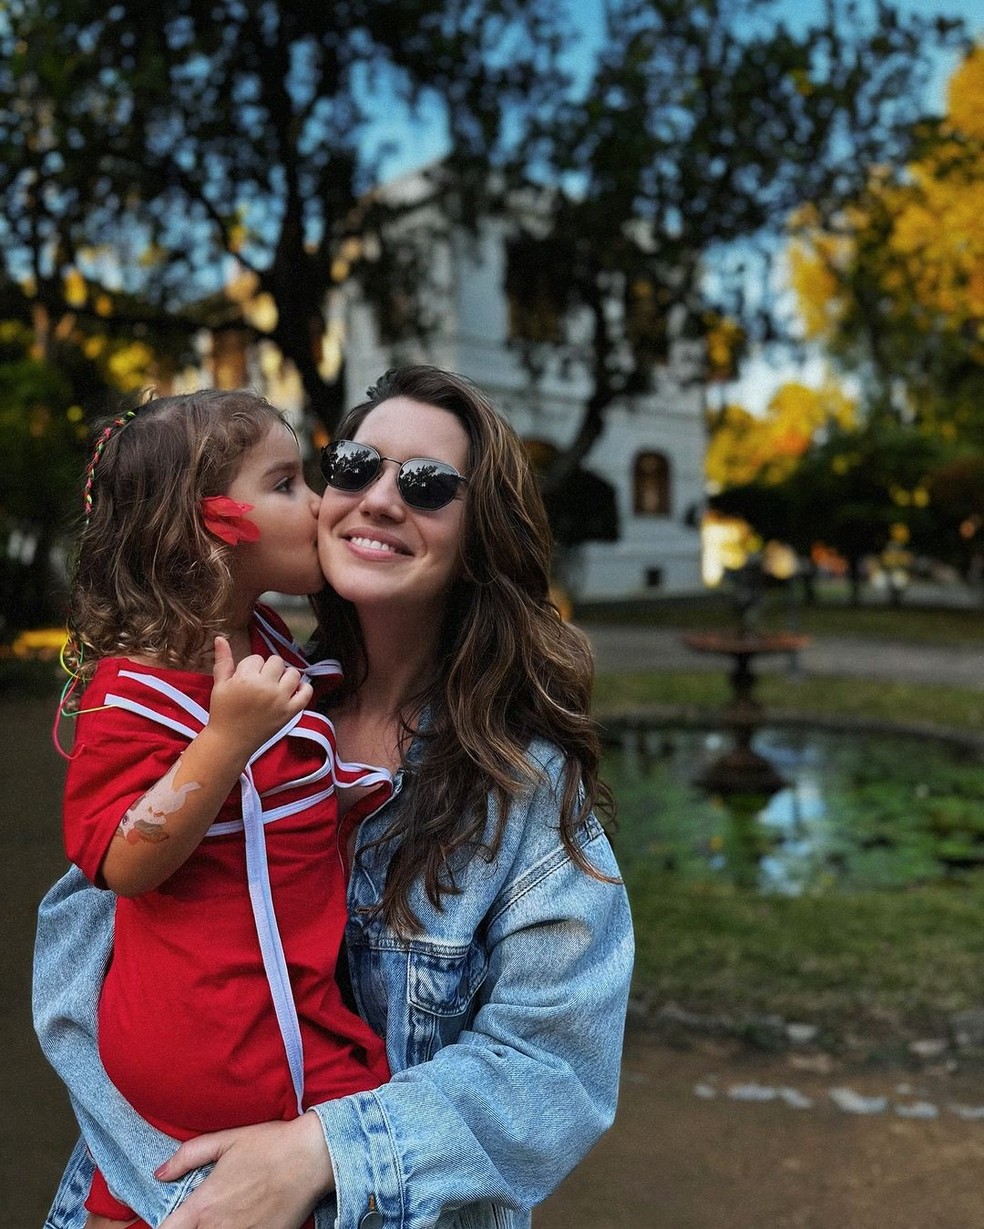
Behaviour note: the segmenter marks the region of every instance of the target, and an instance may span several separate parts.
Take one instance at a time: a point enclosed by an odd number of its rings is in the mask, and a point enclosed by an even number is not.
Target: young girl
[[[247,392],[213,391],[156,399],[116,419],[99,436],[85,482],[85,517],[70,604],[70,664],[85,693],[71,705],[78,723],[65,788],[64,831],[67,853],[93,883],[117,893],[114,946],[99,1005],[99,1048],[112,1082],[148,1122],[179,1139],[230,1126],[298,1116],[310,1104],[375,1087],[389,1077],[383,1043],[344,1002],[334,975],[346,919],[347,835],[357,819],[391,791],[388,773],[336,761],[331,723],[308,708],[317,686],[339,680],[338,663],[308,664],[277,614],[257,602],[266,590],[308,595],[323,587],[316,546],[319,499],[304,482],[296,438],[271,404]],[[97,1171],[85,1206],[98,1215],[126,1221],[135,1213],[115,1199]],[[335,787],[365,787],[340,828]]]

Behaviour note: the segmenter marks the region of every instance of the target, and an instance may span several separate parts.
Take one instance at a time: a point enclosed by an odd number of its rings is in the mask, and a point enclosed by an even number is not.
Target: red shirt
[[[297,1103],[263,965],[248,891],[240,790],[232,791],[209,833],[189,860],[156,890],[117,902],[114,950],[99,1003],[99,1050],[112,1081],[148,1122],[178,1138],[249,1123],[297,1116]],[[252,774],[263,809],[270,889],[303,1041],[305,1106],[377,1086],[389,1078],[383,1041],[344,1004],[335,976],[346,918],[346,835],[368,805],[353,807],[342,831],[333,787],[338,777],[354,778],[335,764],[333,727],[317,713],[306,711],[294,731],[278,740],[253,763]],[[211,676],[139,665],[126,659],[101,660],[83,698],[65,793],[64,828],[67,853],[93,881],[124,813],[169,770],[190,740],[152,717],[117,706],[119,701],[148,706],[159,716],[190,728],[196,724],[181,704],[148,688],[142,678],[162,681],[207,711],[212,685]],[[255,627],[254,650],[268,656],[272,650]],[[304,782],[323,767],[328,759],[333,769],[319,780]],[[371,796],[374,804],[389,791],[384,784]],[[275,614],[262,614],[287,636]],[[292,812],[271,819],[274,808]]]

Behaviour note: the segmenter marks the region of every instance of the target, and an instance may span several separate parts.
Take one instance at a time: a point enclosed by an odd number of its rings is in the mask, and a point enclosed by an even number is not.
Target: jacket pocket
[[[487,973],[487,956],[479,949],[452,949],[441,952],[431,948],[426,951],[411,949],[408,953],[407,994],[407,1039],[406,1062],[409,1067],[427,1061],[444,1046],[454,1043],[475,1014],[475,999]]]
[[[431,947],[426,950],[411,949],[408,954],[408,997],[411,1007],[440,1018],[458,1018],[466,1012],[487,974],[487,956],[480,948],[474,946],[469,949],[453,948],[442,950]]]

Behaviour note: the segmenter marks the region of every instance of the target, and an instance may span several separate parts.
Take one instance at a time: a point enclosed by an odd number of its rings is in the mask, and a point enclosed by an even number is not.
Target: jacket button
[[[364,1214],[359,1223],[359,1229],[383,1229],[384,1224],[382,1215],[377,1210],[370,1210]]]

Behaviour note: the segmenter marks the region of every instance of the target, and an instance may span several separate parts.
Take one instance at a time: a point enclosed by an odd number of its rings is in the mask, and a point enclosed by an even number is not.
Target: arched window
[[[653,451],[638,453],[634,462],[633,485],[633,510],[636,515],[666,516],[670,514],[670,461],[664,453]]]

